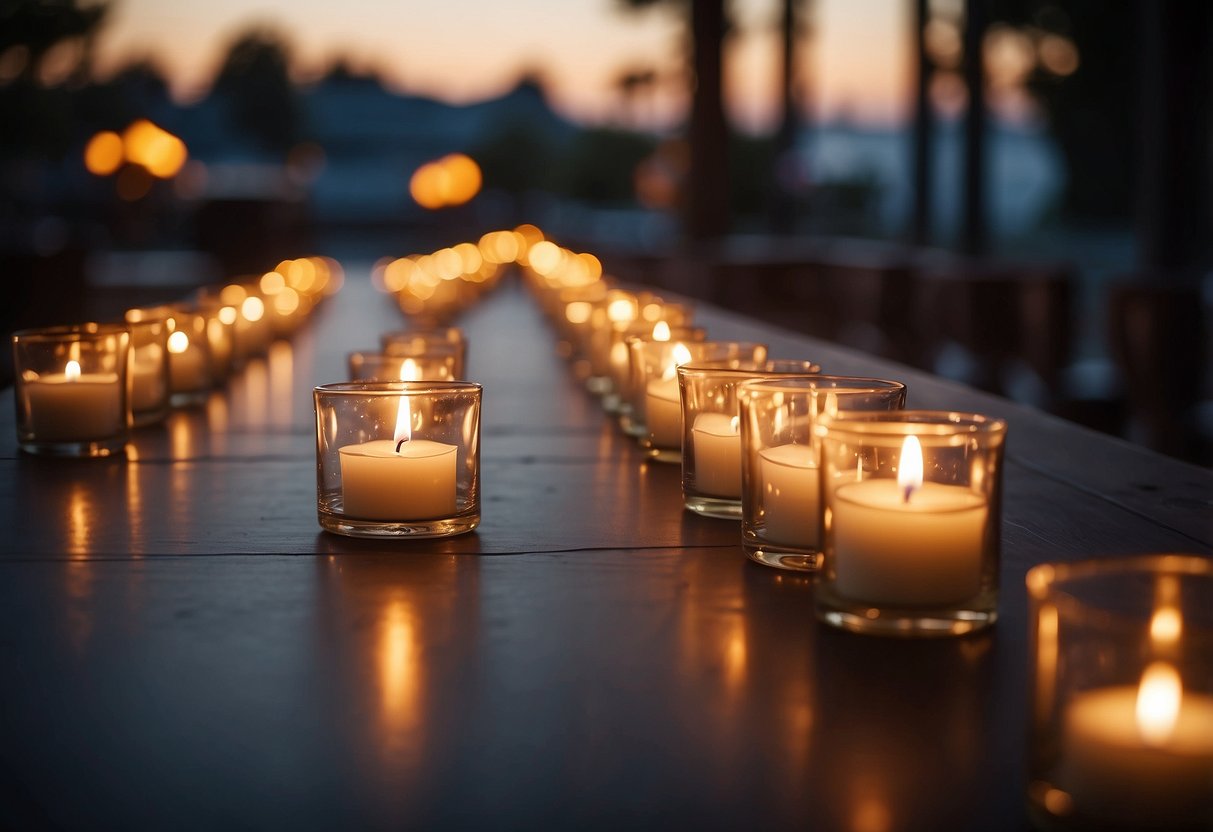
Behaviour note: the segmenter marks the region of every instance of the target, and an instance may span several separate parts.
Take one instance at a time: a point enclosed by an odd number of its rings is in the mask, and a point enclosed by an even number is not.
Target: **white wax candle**
[[[645,411],[645,422],[649,432],[649,437],[652,445],[659,448],[681,448],[681,409],[679,387],[676,379],[661,378],[649,381],[646,388]]]
[[[1078,694],[1064,710],[1059,764],[1056,771],[1055,784],[1070,795],[1073,811],[1110,829],[1207,830],[1213,825],[1213,696],[1185,692],[1174,705],[1172,730],[1161,738],[1151,738],[1140,729],[1137,714],[1139,687],[1126,685],[1098,689]]]
[[[985,499],[963,487],[928,482],[913,490],[907,502],[904,488],[892,479],[875,479],[841,485],[835,492],[832,508],[835,584],[838,594],[872,604],[937,606],[971,599],[980,591],[984,532],[988,511]]]
[[[341,471],[344,513],[352,518],[388,521],[409,521],[450,517],[455,514],[457,449],[454,445],[419,439],[402,442],[398,453],[396,441],[378,440],[339,448]]]
[[[764,449],[759,452],[764,535],[769,541],[813,549],[820,547],[820,491],[818,457],[809,446],[799,444],[787,444]]]
[[[170,380],[170,390],[174,393],[192,392],[203,389],[209,385],[209,372],[208,359],[199,345],[194,343],[186,333],[179,330],[170,335],[168,341]]]
[[[77,364],[76,369],[62,374],[46,374],[23,384],[23,392],[30,419],[29,426],[36,442],[60,442],[89,441],[114,437],[122,431],[127,423],[119,377],[113,373],[80,374]]]
[[[738,429],[738,417],[720,413],[702,413],[697,415],[692,427],[692,436],[694,459],[694,483],[696,491],[704,495],[737,499],[741,497],[741,444]]]
[[[167,394],[164,369],[165,354],[160,344],[153,343],[132,350],[133,357],[130,369],[131,375],[131,409],[135,411],[149,410],[163,405]]]

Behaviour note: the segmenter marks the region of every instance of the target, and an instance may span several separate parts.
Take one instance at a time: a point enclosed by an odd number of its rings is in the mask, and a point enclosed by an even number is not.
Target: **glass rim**
[[[450,338],[450,334],[457,334],[459,343],[467,339],[461,327],[451,327],[429,327],[414,329],[397,330],[381,333],[379,342],[384,345],[393,341],[416,338],[423,338],[436,335],[441,335],[450,343],[458,343]]]
[[[669,327],[671,335],[668,339],[659,340],[652,337],[652,326],[647,327],[647,333],[626,333],[624,340],[628,343],[636,342],[640,343],[671,344],[684,340],[674,333],[706,333],[706,328],[694,325],[678,325]],[[689,341],[689,343],[708,343],[705,341]]]
[[[368,396],[410,396],[441,393],[450,394],[480,394],[484,388],[480,383],[464,381],[438,381],[419,380],[415,381],[356,381],[338,382],[318,385],[313,388],[314,395],[351,397]]]
[[[718,359],[692,360],[677,366],[677,371],[680,378],[686,375],[718,375],[728,377],[736,377],[746,380],[763,380],[771,376],[797,376],[804,377],[818,375],[821,365],[809,359],[768,359],[758,362],[754,362],[747,359]],[[784,363],[805,365],[796,369],[784,370],[762,368],[767,365]],[[728,366],[737,362],[757,365],[752,367]]]
[[[124,322],[91,322],[55,325],[22,329],[12,333],[12,341],[23,340],[29,341],[40,340],[64,340],[66,336],[87,337],[125,333],[130,334],[131,330],[129,325]]]
[[[777,378],[757,378],[744,381],[739,388],[739,395],[755,396],[760,393],[802,393],[812,390],[819,390],[849,394],[900,392],[907,389],[906,384],[899,381],[869,377],[847,376],[816,373],[806,373]],[[847,381],[862,382],[849,386],[819,386],[812,383],[820,381]]]
[[[897,411],[849,411],[815,428],[820,436],[846,434],[856,437],[867,437],[874,440],[883,437],[902,437],[913,434],[922,438],[933,437],[938,438],[974,435],[993,437],[1004,437],[1008,427],[1005,419],[972,412],[957,411],[908,409]]]
[[[1053,594],[1064,594],[1068,597],[1074,597],[1060,589],[1061,585],[1071,581],[1120,575],[1187,575],[1213,578],[1213,558],[1191,553],[1176,552],[1110,556],[1069,562],[1047,562],[1030,567],[1025,576],[1025,584],[1029,597],[1035,600],[1046,600]]]

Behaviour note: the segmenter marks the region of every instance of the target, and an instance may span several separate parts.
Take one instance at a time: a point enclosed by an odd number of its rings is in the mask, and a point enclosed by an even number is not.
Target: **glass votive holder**
[[[740,433],[740,416],[737,392],[739,385],[750,380],[814,374],[820,371],[820,366],[809,360],[776,359],[757,362],[741,361],[697,361],[677,366],[681,411],[682,483],[684,507],[701,515],[726,519],[740,519],[742,515],[742,447]]]
[[[620,401],[618,410],[621,429],[628,435],[640,440],[648,435],[645,419],[645,402],[648,382],[668,373],[667,386],[667,391],[677,395],[675,369],[677,362],[674,354],[678,344],[683,344],[683,351],[689,356],[685,344],[703,342],[706,338],[706,330],[700,327],[672,326],[663,321],[650,327],[646,322],[644,334],[631,334],[623,341],[628,354],[625,371],[619,381]],[[672,382],[672,390],[668,389]]]
[[[171,404],[176,407],[199,405],[205,402],[212,384],[208,323],[207,316],[183,307],[176,306],[171,308],[167,344]]]
[[[128,373],[129,391],[128,399],[132,426],[139,427],[155,424],[163,420],[168,414],[170,397],[168,341],[170,326],[166,317],[146,316],[139,314],[139,310],[130,310],[127,314],[127,325],[131,333]]]
[[[1000,543],[1002,459],[1007,424],[1003,420],[976,414],[908,410],[884,413],[852,412],[818,424],[813,430],[821,440],[821,488],[823,528],[823,562],[815,593],[816,616],[822,621],[854,632],[908,636],[958,635],[979,630],[996,621]]]
[[[742,454],[742,541],[746,557],[765,565],[797,571],[810,571],[818,568],[821,549],[820,440],[812,430],[817,423],[850,411],[891,411],[904,409],[907,389],[901,382],[855,377],[816,375],[742,382],[738,392]]]
[[[349,377],[351,381],[380,381],[425,380],[452,381],[460,378],[456,372],[458,360],[454,345],[444,344],[437,347],[432,347],[416,356],[402,356],[371,352],[353,352],[348,355]]]
[[[638,442],[651,460],[681,464],[683,441],[681,395],[677,372],[678,366],[694,361],[728,362],[736,366],[766,361],[768,348],[765,344],[739,341],[698,341],[672,340],[668,342],[645,342],[634,347],[633,394],[633,417],[644,425],[646,429],[638,435]]]
[[[461,379],[465,378],[468,343],[463,331],[457,327],[439,327],[441,328],[408,330],[383,333],[380,337],[382,352],[388,355],[403,357],[418,357],[433,351],[454,353],[455,359],[454,378]]]
[[[480,521],[480,470],[479,457],[481,385],[468,382],[400,381],[396,382],[357,382],[321,385],[313,389],[317,427],[317,501],[319,524],[326,530],[350,536],[371,537],[444,537],[472,531]]]
[[[105,456],[124,450],[128,432],[128,385],[130,334],[127,325],[88,323],[17,331],[12,336],[15,377],[16,433],[20,448],[27,453],[79,457]]]
[[[1155,554],[1040,565],[1028,571],[1029,622],[1032,717],[1028,803],[1033,822],[1041,829],[1181,832],[1213,829],[1213,559],[1188,555]]]

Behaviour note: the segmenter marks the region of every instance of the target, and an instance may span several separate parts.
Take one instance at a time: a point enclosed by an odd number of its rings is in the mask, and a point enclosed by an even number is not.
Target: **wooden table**
[[[837,633],[814,622],[811,580],[746,562],[736,524],[682,512],[677,467],[648,463],[571,377],[532,299],[512,280],[459,321],[471,338],[470,376],[483,383],[483,524],[474,535],[436,542],[379,543],[322,534],[315,519],[313,384],[344,379],[344,355],[402,322],[388,299],[370,289],[366,268],[352,267],[345,288],[291,345],[279,344],[201,409],[174,412],[166,425],[137,433],[126,459],[72,461],[29,457],[16,452],[11,389],[0,406],[0,828],[800,828],[868,831],[1025,828],[1026,642],[1025,570],[1039,561],[1150,551],[1213,552],[1213,475],[1198,469],[926,375],[705,307],[698,316],[713,336],[765,338],[776,356],[815,358],[828,370],[906,380],[912,406],[975,410],[1009,419],[1000,622],[991,632],[963,639],[909,642]]]

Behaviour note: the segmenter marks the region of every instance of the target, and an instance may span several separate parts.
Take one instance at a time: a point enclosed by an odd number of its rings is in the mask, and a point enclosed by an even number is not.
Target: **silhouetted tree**
[[[273,152],[285,152],[298,140],[302,121],[299,101],[289,75],[289,53],[286,45],[275,32],[259,28],[245,32],[234,40],[216,77],[212,92],[226,100],[229,115],[235,127],[255,142],[261,149]]]

